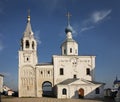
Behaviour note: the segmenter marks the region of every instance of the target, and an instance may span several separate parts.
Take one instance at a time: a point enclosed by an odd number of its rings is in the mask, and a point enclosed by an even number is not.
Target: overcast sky
[[[18,70],[18,51],[20,47],[20,40],[23,35],[26,26],[28,9],[30,9],[31,21],[32,29],[38,42],[38,53],[39,63],[44,62],[51,62],[52,55],[61,54],[61,50],[60,47],[66,36],[65,33],[65,28],[67,25],[67,20],[66,13],[69,11],[71,14],[70,23],[74,30],[73,35],[74,40],[78,41],[79,47],[79,55],[92,55],[96,56],[96,69],[95,71],[96,81],[105,82],[107,87],[112,87],[113,82],[116,76],[116,74],[120,80],[120,39],[120,0],[0,0],[0,73],[5,74],[4,83],[11,88],[17,88]]]

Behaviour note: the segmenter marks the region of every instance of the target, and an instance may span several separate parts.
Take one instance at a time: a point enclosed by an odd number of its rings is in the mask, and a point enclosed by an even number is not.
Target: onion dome
[[[65,29],[65,33],[68,34],[66,33],[71,32],[72,34],[72,26],[71,28],[70,23]]]

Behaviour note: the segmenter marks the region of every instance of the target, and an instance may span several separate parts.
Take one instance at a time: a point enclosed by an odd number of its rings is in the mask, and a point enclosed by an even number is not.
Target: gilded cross
[[[28,9],[28,13],[27,22],[31,21],[30,20],[30,9]]]
[[[72,15],[68,12],[66,15],[68,19],[68,26],[70,23],[70,18]]]

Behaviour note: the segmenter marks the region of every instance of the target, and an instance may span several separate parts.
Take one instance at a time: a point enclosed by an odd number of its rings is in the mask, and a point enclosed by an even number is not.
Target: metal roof
[[[75,81],[80,80],[77,78],[72,78],[70,79],[71,78],[67,79],[59,83],[58,85],[67,85]]]

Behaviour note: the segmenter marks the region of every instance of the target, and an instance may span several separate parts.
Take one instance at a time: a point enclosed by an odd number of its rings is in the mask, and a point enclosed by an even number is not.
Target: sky
[[[17,91],[18,81],[18,52],[20,48],[20,40],[26,27],[28,11],[30,8],[30,12],[32,29],[38,42],[38,55],[39,63],[44,62],[51,62],[52,58],[52,55],[60,55],[61,51],[60,47],[62,43],[66,38],[65,29],[67,25],[67,19],[66,15],[68,11],[72,15],[70,19],[70,23],[73,29],[73,39],[77,41],[79,45],[79,55],[91,55],[96,56],[96,62],[95,77],[96,81],[98,81],[106,83],[106,88],[112,88],[114,79],[115,81],[116,75],[120,80],[120,65],[119,67],[120,61],[120,21],[120,0],[0,0],[0,73],[4,75],[4,84],[13,89]]]

